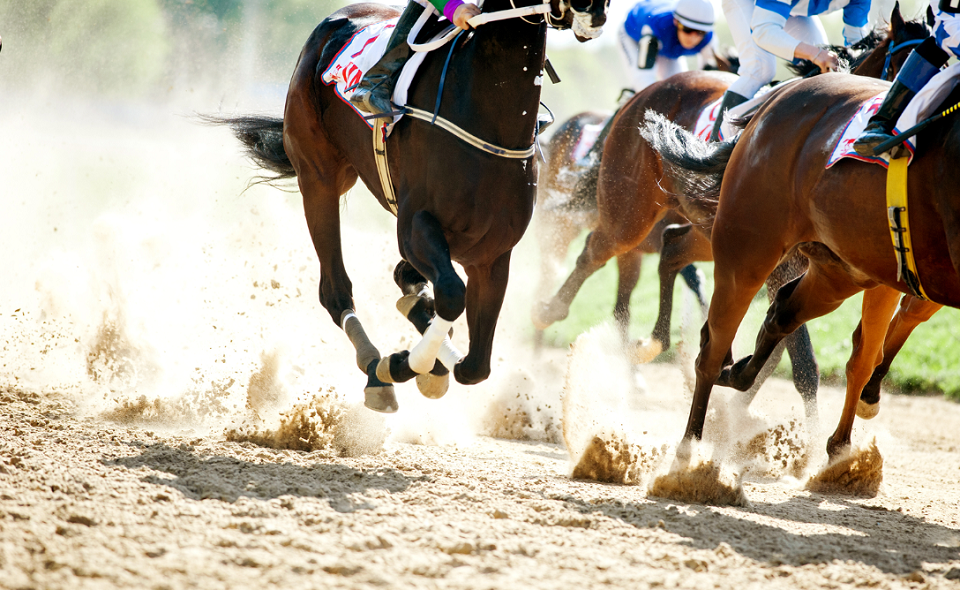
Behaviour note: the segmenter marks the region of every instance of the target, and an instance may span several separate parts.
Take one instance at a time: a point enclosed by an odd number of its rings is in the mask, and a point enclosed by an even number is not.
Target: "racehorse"
[[[533,219],[540,252],[540,273],[535,296],[537,301],[544,300],[555,287],[561,266],[571,243],[583,230],[594,228],[597,222],[597,183],[605,135],[590,137],[586,130],[597,132],[612,115],[606,112],[586,111],[575,115],[557,126],[546,146],[546,166],[541,170],[538,203]],[[660,252],[663,231],[670,225],[686,223],[678,212],[668,212],[636,248],[617,256],[618,282],[614,316],[623,338],[627,339],[630,316],[630,297],[638,282],[642,267],[642,254]],[[695,295],[705,315],[706,301],[699,275],[693,266],[683,268],[681,275]],[[713,70],[736,73],[739,67],[739,57],[728,51],[724,54],[713,52],[717,65],[703,68]],[[536,348],[542,344],[543,330],[536,329],[534,339]]]
[[[533,221],[540,254],[540,271],[535,297],[537,302],[549,294],[556,284],[562,264],[570,244],[583,230],[593,228],[598,218],[595,191],[575,190],[588,167],[578,162],[587,130],[599,130],[610,114],[589,111],[575,115],[557,127],[546,146],[546,163],[540,174],[537,206]],[[686,222],[677,212],[671,212],[659,221],[657,226],[638,247],[617,257],[619,279],[614,314],[622,336],[626,341],[630,316],[629,307],[630,297],[639,280],[643,254],[660,252],[662,231],[670,224]],[[691,267],[692,274],[684,274],[705,312],[706,303],[695,270]],[[536,330],[534,340],[536,348],[542,344],[543,330]]]
[[[826,170],[825,165],[841,130],[863,103],[887,85],[840,73],[800,81],[775,91],[756,113],[743,121],[745,128],[734,142],[707,145],[664,119],[650,122],[643,131],[663,158],[667,174],[690,195],[716,210],[712,233],[715,286],[707,321],[701,333],[701,351],[696,363],[696,384],[690,413],[679,455],[689,457],[690,441],[701,438],[710,394],[714,385],[747,389],[778,342],[806,322],[836,309],[846,299],[863,290],[862,320],[853,336],[853,352],[847,366],[846,398],[838,426],[827,442],[827,452],[832,458],[851,445],[851,432],[861,391],[880,362],[884,340],[900,294],[911,290],[898,276],[898,266],[892,248],[885,196],[886,173],[883,167],[843,160]],[[918,134],[918,147],[910,170],[908,186],[913,251],[925,293],[933,304],[960,307],[960,214],[954,192],[960,173],[945,163],[955,161],[960,150],[960,123],[953,120]],[[754,354],[733,363],[730,345],[750,302],[768,274],[782,259],[800,250],[810,261],[807,272],[779,290],[759,333]],[[947,100],[952,104],[960,95],[956,89]],[[772,157],[779,165],[769,166]]]
[[[508,280],[511,253],[530,221],[535,200],[537,164],[533,155],[548,28],[572,29],[579,42],[598,36],[606,18],[607,0],[572,0],[533,5],[530,1],[486,0],[484,13],[514,15],[520,8],[533,6],[536,14],[493,21],[456,37],[449,48],[427,55],[409,90],[408,104],[438,115],[438,125],[405,116],[396,123],[385,143],[396,201],[391,203],[382,184],[374,154],[371,128],[320,76],[341,49],[361,28],[397,16],[397,10],[380,4],[368,3],[349,5],[321,21],[305,43],[291,80],[282,119],[257,116],[208,118],[231,127],[256,163],[276,174],[275,179],[296,177],[302,195],[307,225],[321,265],[319,300],[334,322],[345,331],[357,351],[357,366],[367,377],[364,405],[381,413],[398,410],[393,384],[416,377],[422,392],[430,398],[445,394],[451,370],[459,384],[475,384],[489,377],[493,337]],[[384,209],[395,211],[400,261],[393,275],[404,296],[397,306],[425,337],[412,349],[383,357],[367,336],[355,311],[351,284],[341,256],[339,199],[360,178]],[[469,334],[469,350],[464,357],[445,338],[452,324],[465,310]],[[468,278],[465,285],[452,265],[461,264]],[[457,136],[445,129],[451,124],[461,129]],[[501,157],[508,150],[522,155],[515,158]],[[433,286],[433,299],[426,289],[428,281]],[[460,138],[473,135],[474,144]]]
[[[660,313],[649,344],[637,347],[640,360],[649,360],[668,347],[672,297],[677,271],[691,262],[711,260],[710,233],[713,211],[710,207],[703,209],[697,201],[684,200],[670,178],[664,178],[659,156],[636,131],[648,109],[658,112],[685,129],[692,129],[701,111],[721,95],[732,79],[715,73],[687,72],[652,85],[634,97],[620,112],[608,139],[608,145],[616,145],[615,157],[604,158],[601,163],[597,197],[600,218],[596,230],[590,235],[574,270],[552,300],[534,311],[534,324],[542,328],[567,316],[570,304],[584,281],[612,257],[633,248],[646,237],[658,219],[671,209],[678,209],[693,223],[694,231],[688,226],[675,227],[664,234],[660,265]],[[906,40],[929,36],[928,28],[921,22],[905,22],[895,6],[889,29],[883,36],[872,34],[859,46],[864,49],[855,63],[856,74],[872,77],[892,76],[908,53]],[[807,329],[802,327],[785,342],[791,358],[795,385],[803,400],[808,418],[816,416],[816,393],[819,377]],[[792,253],[767,279],[767,293],[771,301],[781,286],[804,271],[806,260],[800,253]],[[889,55],[896,58],[891,67],[885,67]],[[776,368],[772,362],[765,374]]]

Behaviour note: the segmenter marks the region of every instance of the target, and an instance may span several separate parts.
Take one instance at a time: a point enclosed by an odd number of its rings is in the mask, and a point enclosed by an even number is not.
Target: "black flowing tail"
[[[640,129],[640,133],[662,160],[665,174],[670,177],[681,198],[683,213],[694,223],[711,226],[717,208],[723,176],[737,140],[729,142],[706,142],[652,110],[647,110],[645,117],[646,122]]]
[[[245,147],[248,156],[260,167],[274,173],[274,176],[260,176],[258,182],[268,183],[296,177],[296,172],[283,147],[283,119],[278,117],[258,116],[253,115],[232,117],[209,115],[199,115],[200,120],[207,124],[228,126],[233,132],[235,136]]]

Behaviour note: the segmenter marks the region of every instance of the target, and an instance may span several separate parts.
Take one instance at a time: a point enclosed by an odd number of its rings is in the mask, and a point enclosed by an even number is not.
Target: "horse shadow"
[[[781,503],[755,503],[749,508],[686,505],[650,496],[646,502],[608,500],[596,504],[568,497],[563,499],[567,507],[584,514],[601,514],[639,529],[662,528],[683,538],[680,544],[695,549],[716,551],[723,542],[740,556],[772,566],[799,566],[851,561],[874,567],[887,574],[904,575],[933,566],[952,576],[955,572],[951,567],[960,557],[960,530],[924,521],[920,518],[879,506],[864,505],[841,496],[812,493],[808,496],[798,496]],[[786,531],[777,521],[801,524],[797,532]],[[813,530],[816,525],[828,525],[825,529]]]
[[[267,500],[285,496],[326,499],[333,510],[343,513],[376,508],[362,498],[368,490],[381,490],[390,493],[402,492],[415,482],[430,481],[430,475],[412,476],[392,468],[357,469],[343,464],[325,463],[305,466],[288,463],[257,463],[221,455],[202,456],[186,445],[175,447],[160,443],[151,445],[131,445],[143,448],[140,455],[103,461],[105,465],[135,470],[145,468],[155,471],[146,475],[141,480],[151,484],[173,488],[192,500],[214,499],[235,504],[240,498]]]

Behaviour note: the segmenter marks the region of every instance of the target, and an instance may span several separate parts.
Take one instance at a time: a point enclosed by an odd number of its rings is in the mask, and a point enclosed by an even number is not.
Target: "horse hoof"
[[[644,364],[651,361],[663,352],[663,345],[659,340],[653,339],[644,339],[636,342],[634,346],[633,355],[634,362],[638,364]]]
[[[380,413],[393,413],[397,412],[399,408],[393,385],[388,384],[386,385],[367,387],[364,389],[365,399],[364,404],[367,408]]]
[[[879,412],[880,406],[879,402],[871,404],[864,402],[861,398],[858,402],[856,413],[857,416],[862,419],[868,420],[876,417]]]
[[[558,304],[551,302],[544,302],[534,306],[531,315],[531,320],[536,330],[545,330],[550,327],[553,323],[565,319],[569,313],[569,309],[559,311],[555,309]]]
[[[419,390],[423,396],[429,399],[440,399],[446,394],[449,388],[449,379],[450,373],[448,372],[441,376],[435,375],[431,373],[418,374],[416,378],[416,383]]]

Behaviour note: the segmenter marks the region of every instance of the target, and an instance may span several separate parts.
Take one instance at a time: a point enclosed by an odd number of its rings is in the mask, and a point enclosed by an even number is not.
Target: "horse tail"
[[[200,115],[199,118],[206,124],[227,126],[244,146],[248,155],[259,167],[272,172],[274,176],[261,176],[254,182],[271,184],[277,181],[296,177],[296,172],[283,146],[283,119],[276,117],[249,115],[233,117],[213,115]]]
[[[718,203],[723,176],[737,140],[726,142],[706,142],[651,109],[646,112],[645,123],[640,129],[641,134],[653,150],[660,155],[665,174],[670,177],[682,200],[700,212],[699,219],[690,219],[696,223],[704,223],[711,225]],[[690,213],[689,207],[683,207],[686,213]]]

